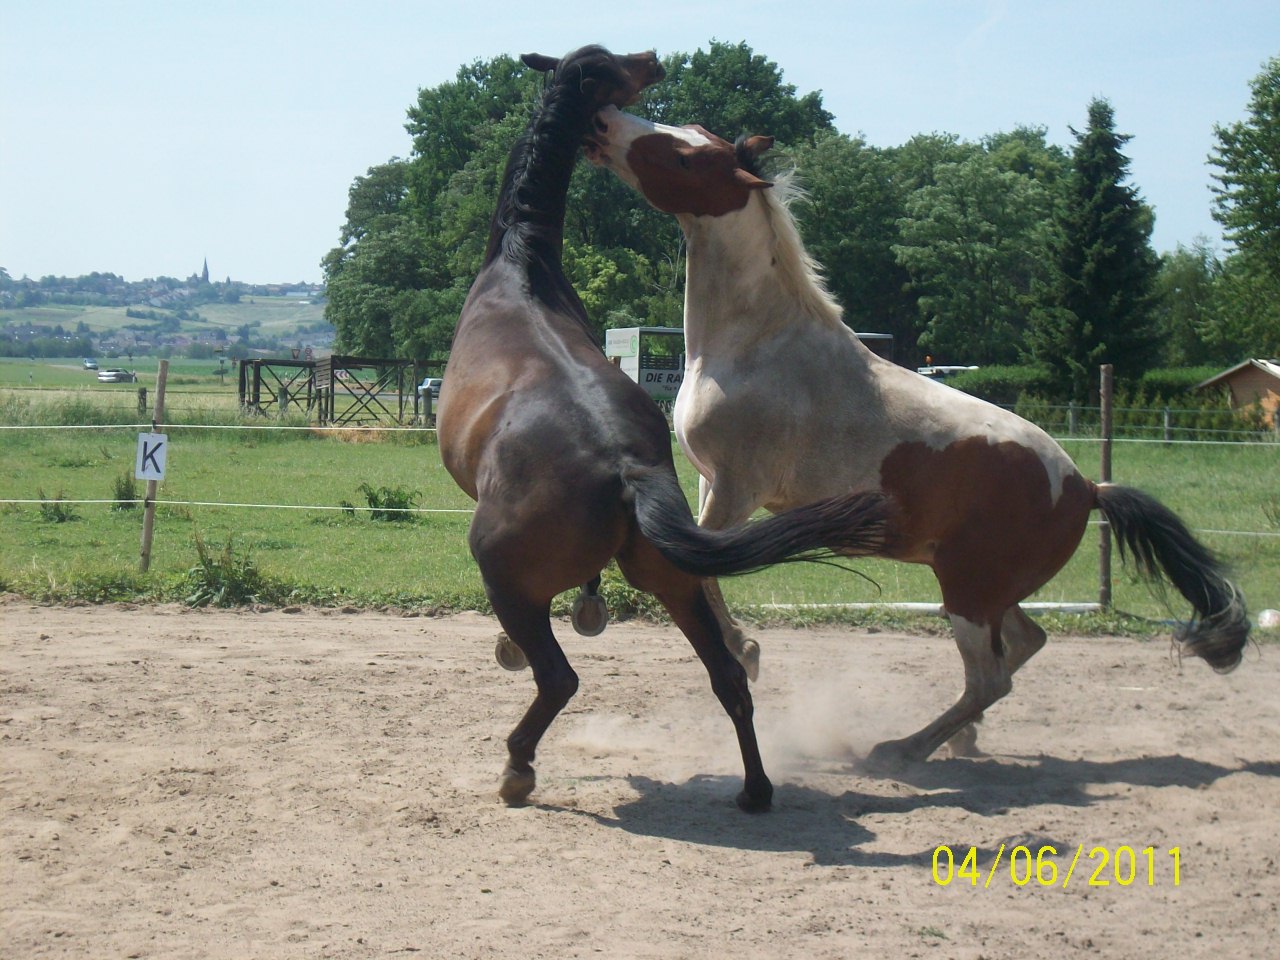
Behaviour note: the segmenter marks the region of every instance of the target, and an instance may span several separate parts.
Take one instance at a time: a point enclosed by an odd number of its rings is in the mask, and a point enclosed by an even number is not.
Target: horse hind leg
[[[1011,676],[1044,646],[1047,638],[1045,631],[1016,604],[1006,610],[1001,620],[1000,635],[1005,661]],[[974,757],[984,755],[977,744],[978,723],[984,718],[980,714],[974,722],[962,728],[945,743],[945,748],[952,757]]]
[[[531,667],[537,691],[533,702],[507,739],[508,759],[503,771],[499,788],[499,797],[510,806],[524,805],[537,783],[533,765],[538,744],[553,720],[577,691],[578,679],[553,634],[550,622],[550,602],[533,602],[510,592],[499,589],[486,582],[486,591],[510,644],[515,646]]]
[[[716,616],[703,589],[704,581],[675,569],[647,543],[642,543],[618,558],[624,575],[636,587],[650,592],[662,603],[694,649],[708,674],[712,689],[734,726],[744,766],[744,785],[736,800],[738,807],[747,812],[765,812],[771,807],[773,788],[764,770],[753,723],[754,708],[745,669],[734,658],[726,645]]]
[[[964,664],[965,680],[964,690],[957,702],[926,727],[906,738],[877,744],[867,758],[866,765],[870,770],[892,772],[908,764],[925,760],[941,746],[981,717],[984,711],[1011,690],[1010,670],[1003,652],[998,619],[989,624],[971,622],[954,614],[950,614],[957,646]]]

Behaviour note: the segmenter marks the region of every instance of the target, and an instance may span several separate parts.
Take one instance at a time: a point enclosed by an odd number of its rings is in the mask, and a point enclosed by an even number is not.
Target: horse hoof
[[[573,604],[571,612],[571,622],[576,632],[581,636],[592,637],[601,635],[609,621],[608,609],[604,599],[597,595],[580,595]]]
[[[736,804],[743,812],[755,814],[768,812],[771,808],[773,789],[771,784],[766,782],[763,788],[756,788],[752,789],[744,788],[736,797]]]
[[[946,741],[947,750],[951,758],[969,758],[980,757],[986,755],[977,747],[977,727],[973,724],[968,724]]]
[[[916,762],[916,759],[909,754],[902,741],[886,741],[876,745],[859,765],[864,772],[876,775],[890,775],[901,772]]]
[[[521,806],[525,805],[536,784],[536,777],[532,769],[525,771],[518,771],[509,766],[504,770],[499,787],[499,796],[502,801],[509,806]]]
[[[504,632],[497,639],[495,650],[495,657],[500,666],[509,671],[521,671],[530,665],[524,653]]]
[[[759,673],[760,649],[759,645],[754,639],[743,639],[737,658],[745,670],[750,681],[755,682],[758,678]]]

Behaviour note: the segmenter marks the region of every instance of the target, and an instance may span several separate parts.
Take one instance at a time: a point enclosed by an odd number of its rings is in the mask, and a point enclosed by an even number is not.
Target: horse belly
[[[902,443],[886,457],[881,469],[883,490],[892,496],[900,511],[900,527],[895,557],[931,564],[937,574],[949,610],[976,621],[1021,600],[1048,581],[1070,558],[1082,538],[1094,501],[1094,485],[1076,471],[1055,464],[1052,472],[1036,448],[1009,441],[991,442],[985,437],[969,437],[939,449],[920,442]]]

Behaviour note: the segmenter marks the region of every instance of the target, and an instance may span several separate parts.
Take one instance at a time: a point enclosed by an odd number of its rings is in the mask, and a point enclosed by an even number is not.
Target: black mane
[[[485,263],[500,255],[517,262],[541,261],[544,266],[559,268],[567,188],[581,148],[597,108],[597,93],[603,86],[613,90],[627,81],[613,55],[601,46],[587,46],[563,58],[552,71],[529,122],[510,152],[492,225]]]

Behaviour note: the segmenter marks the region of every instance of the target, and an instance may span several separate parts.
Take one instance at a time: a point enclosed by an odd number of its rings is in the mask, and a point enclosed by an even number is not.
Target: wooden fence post
[[[149,569],[155,517],[155,500],[158,484],[157,480],[148,480],[145,494],[140,566],[141,572],[146,573]],[[162,423],[164,412],[164,402],[169,360],[160,359],[154,410],[152,421],[152,432],[157,434]]]
[[[1101,432],[1099,480],[1103,483],[1111,482],[1112,475],[1113,395],[1113,365],[1104,363],[1101,367],[1100,395],[1101,417]],[[1112,551],[1110,524],[1104,519],[1100,525],[1099,554],[1099,604],[1103,610],[1110,610],[1112,601],[1111,555]]]

